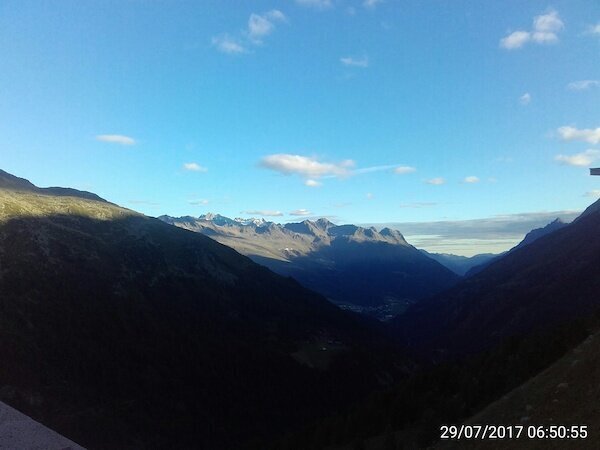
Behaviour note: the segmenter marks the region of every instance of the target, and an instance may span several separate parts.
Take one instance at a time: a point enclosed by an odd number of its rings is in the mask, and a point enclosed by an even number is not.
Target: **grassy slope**
[[[582,343],[569,352],[550,367],[490,405],[465,423],[470,424],[541,425],[545,426],[558,425],[588,425],[589,436],[584,440],[545,440],[533,441],[525,439],[514,441],[461,442],[460,444],[453,442],[440,443],[436,448],[445,449],[455,448],[476,449],[596,449],[600,440],[600,385],[598,381],[600,374],[600,335],[596,333],[590,336]]]

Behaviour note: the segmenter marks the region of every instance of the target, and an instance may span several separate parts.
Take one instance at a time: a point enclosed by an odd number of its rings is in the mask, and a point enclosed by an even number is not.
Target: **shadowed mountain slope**
[[[508,254],[524,247],[534,242],[540,238],[563,228],[569,224],[564,222],[559,217],[552,222],[543,227],[535,229],[529,232],[520,243],[511,249],[499,255],[497,255],[469,269],[465,274],[466,277],[470,277],[482,271],[490,265],[502,258]]]
[[[392,381],[411,366],[387,346],[376,325],[345,312],[290,279],[283,278],[209,238],[177,228],[101,200],[40,189],[0,173],[0,356],[0,399],[89,448],[264,448],[272,437],[339,408]]]
[[[600,211],[595,211],[597,205],[591,205],[592,213],[585,213],[571,224],[541,237],[529,244],[516,249],[491,265],[479,274],[465,280],[449,290],[415,306],[394,324],[398,332],[411,346],[426,352],[440,351],[451,354],[462,354],[481,350],[512,336],[551,328],[587,315],[600,307],[600,276]]]
[[[426,448],[439,440],[441,424],[457,424],[469,418],[474,422],[492,424],[505,421],[518,424],[526,416],[527,404],[532,407],[529,423],[536,424],[534,417],[544,426],[552,418],[559,423],[568,422],[569,410],[558,411],[553,399],[573,411],[572,417],[588,420],[594,426],[593,414],[597,413],[594,362],[586,363],[581,359],[570,373],[562,372],[547,379],[542,372],[582,342],[590,332],[598,329],[600,322],[600,209],[597,202],[572,223],[508,254],[474,277],[465,279],[446,292],[422,301],[391,322],[396,333],[423,364],[417,373],[387,391],[373,394],[365,402],[346,411],[302,437],[309,442],[323,442],[332,449],[351,449]],[[532,382],[525,385],[527,398],[532,400],[513,411],[501,400],[499,406],[477,415],[489,405],[514,390],[533,377]],[[595,438],[585,442],[581,448],[592,448],[600,435],[595,429]],[[580,375],[578,363],[583,363],[585,374]],[[537,449],[546,446],[545,442],[539,440]],[[576,381],[582,375],[581,385]]]
[[[588,436],[584,439],[550,439],[539,441],[529,439],[490,441],[482,442],[477,440],[469,441],[440,443],[436,448],[445,449],[535,449],[539,448],[556,449],[596,449],[600,440],[600,416],[599,412],[600,388],[598,381],[600,374],[600,337],[597,332],[589,337],[548,368],[488,406],[464,423],[471,424],[495,424],[527,426],[531,425],[548,427],[559,426],[586,425]]]
[[[489,253],[479,254],[469,257],[458,255],[442,253],[431,253],[424,250],[420,250],[425,254],[454,272],[458,275],[463,276],[473,268],[481,266],[482,267],[486,265],[497,257],[499,255]]]
[[[199,232],[235,249],[280,274],[293,277],[305,286],[322,294],[337,304],[371,307],[387,306],[386,314],[402,312],[408,305],[451,286],[459,279],[454,273],[408,244],[400,232],[387,228],[379,231],[374,228],[364,228],[353,225],[336,225],[325,219],[281,225],[258,219],[229,219],[216,215],[205,215],[198,218],[187,217],[177,218],[162,216],[161,220],[179,227]]]

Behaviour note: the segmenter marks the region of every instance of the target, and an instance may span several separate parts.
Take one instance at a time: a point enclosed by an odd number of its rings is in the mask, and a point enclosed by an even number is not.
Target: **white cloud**
[[[588,197],[599,198],[600,198],[600,189],[594,189],[596,190],[592,190],[585,193],[584,196]]]
[[[381,3],[383,3],[384,0],[364,0],[362,4],[363,4],[363,7],[371,9],[374,8]]]
[[[594,162],[600,160],[600,150],[590,149],[583,152],[571,155],[565,155],[559,154],[554,159],[562,164],[581,167],[589,166]]]
[[[481,180],[476,176],[468,176],[463,179],[464,183],[475,184],[473,183],[477,183]]]
[[[567,87],[569,90],[573,90],[577,91],[586,90],[590,88],[596,87],[600,87],[600,80],[578,80],[580,81],[575,81],[568,84]]]
[[[198,172],[207,172],[207,168],[204,167],[195,162],[190,162],[188,163],[184,163],[183,166],[184,170]]]
[[[106,134],[104,135],[98,135],[95,137],[97,141],[111,143],[128,146],[135,145],[136,141],[135,139],[124,135],[112,134]]]
[[[285,174],[296,174],[310,179],[319,178],[325,176],[335,176],[337,177],[350,175],[350,170],[354,165],[353,160],[346,160],[339,163],[329,163],[321,162],[316,158],[290,154],[273,154],[263,158],[260,163],[263,167]]]
[[[298,210],[291,211],[289,214],[289,215],[294,216],[308,216],[312,214],[312,212],[306,209],[296,209]]]
[[[417,169],[411,166],[399,166],[394,169],[394,173],[402,175],[405,174],[414,173],[416,170]]]
[[[369,66],[369,62],[368,57],[364,56],[360,57],[352,57],[348,56],[350,57],[344,57],[340,58],[340,61],[343,65],[351,67],[367,68]]]
[[[320,161],[318,158],[292,154],[274,154],[266,156],[260,160],[260,166],[287,175],[297,175],[305,178],[304,184],[309,187],[318,187],[322,185],[319,179],[342,178],[392,170],[399,174],[410,173],[415,171],[414,167],[393,165],[383,165],[360,168],[354,168],[355,164],[354,160],[345,160],[338,163],[333,163]]]
[[[519,99],[520,104],[525,106],[529,104],[531,101],[531,95],[528,93],[524,93]]]
[[[316,180],[312,179],[307,179],[304,184],[309,187],[318,187],[322,186],[322,183]]]
[[[196,200],[191,200],[188,202],[190,205],[197,206],[204,206],[210,203],[209,200],[205,199],[198,199]]]
[[[600,36],[600,23],[597,23],[599,24],[589,26],[587,30],[587,34],[589,34],[593,35]]]
[[[380,166],[375,166],[357,169],[351,171],[351,175],[358,175],[370,173],[391,170],[398,166],[396,165],[378,165]]]
[[[442,177],[437,177],[424,181],[428,184],[433,185],[440,185],[445,184],[446,180]]]
[[[261,15],[253,13],[249,16],[247,35],[251,42],[255,44],[259,44],[262,43],[262,39],[273,32],[275,28],[275,22],[286,22],[287,20],[286,16],[279,10],[271,10]]]
[[[558,36],[555,34],[564,28],[564,24],[556,11],[550,11],[549,13],[535,17],[532,38],[535,41],[539,43],[549,43],[558,41]]]
[[[212,38],[212,44],[220,51],[224,53],[231,54],[241,54],[247,51],[239,39],[232,37],[228,34],[224,34]]]
[[[212,45],[220,51],[224,53],[233,55],[247,53],[249,45],[261,45],[264,38],[272,33],[275,29],[277,23],[283,23],[287,22],[286,16],[279,10],[274,9],[261,14],[252,13],[249,17],[246,29],[240,32],[241,37],[232,36],[226,33],[216,36],[212,38]]]
[[[516,31],[501,39],[500,46],[506,49],[514,49],[522,47],[523,45],[531,39],[531,33],[524,31]]]
[[[370,193],[368,193],[367,192],[366,197],[368,200],[372,200],[374,198],[374,194]]]
[[[334,5],[333,4],[332,0],[296,0],[296,3],[299,5],[313,8],[318,9],[326,9],[330,8]]]
[[[558,129],[558,132],[561,138],[562,139],[568,141],[583,141],[592,144],[596,144],[600,143],[600,127],[593,129],[578,129],[574,127],[570,126],[563,126]]]
[[[280,217],[284,215],[281,211],[273,210],[250,210],[246,211],[243,211],[242,214],[251,215],[255,215],[267,217]]]
[[[548,13],[534,17],[532,30],[528,31],[520,30],[511,33],[500,40],[500,47],[511,50],[520,48],[528,42],[532,42],[540,44],[546,44],[558,42],[558,32],[564,28],[564,24],[560,18],[559,14],[552,9]]]
[[[552,10],[546,14],[534,17],[533,27],[536,32],[555,32],[559,31],[564,28],[564,24],[556,11]]]

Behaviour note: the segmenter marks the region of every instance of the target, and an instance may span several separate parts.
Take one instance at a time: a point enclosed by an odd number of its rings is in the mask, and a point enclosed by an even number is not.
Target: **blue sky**
[[[211,211],[234,217],[271,213],[277,222],[323,215],[340,222],[366,223],[449,222],[525,214],[582,210],[600,195],[600,180],[588,176],[587,166],[600,163],[600,3],[595,0],[542,1],[312,0],[250,1],[7,1],[0,2],[0,167],[42,186],[59,185],[89,190],[119,204],[153,215],[197,215]],[[457,253],[476,253],[476,242],[472,249],[456,248]]]

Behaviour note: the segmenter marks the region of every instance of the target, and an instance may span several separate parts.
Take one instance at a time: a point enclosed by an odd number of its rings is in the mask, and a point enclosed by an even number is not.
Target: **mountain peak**
[[[335,224],[334,224],[326,218],[323,217],[318,219],[315,222],[316,225],[323,229],[326,229],[335,226]]]
[[[231,225],[235,225],[236,221],[227,217],[223,216],[219,214],[209,212],[199,216],[197,219],[211,222],[216,225],[220,226]]]
[[[5,171],[0,169],[0,188],[6,189],[34,191],[38,188],[34,185],[26,179],[17,177]]]
[[[97,195],[89,192],[70,188],[56,187],[39,188],[26,179],[15,176],[1,169],[0,170],[0,189],[7,189],[5,190],[32,192],[40,194],[52,195],[62,197],[77,197],[90,200],[106,202],[106,201]]]
[[[584,211],[580,216],[575,219],[575,222],[580,220],[582,218],[600,211],[600,199],[593,203],[587,208]]]

